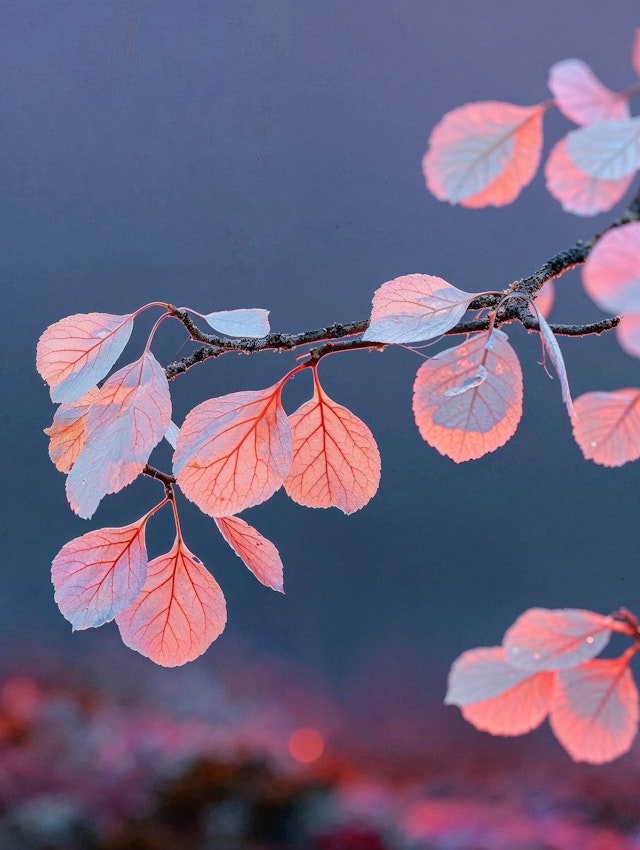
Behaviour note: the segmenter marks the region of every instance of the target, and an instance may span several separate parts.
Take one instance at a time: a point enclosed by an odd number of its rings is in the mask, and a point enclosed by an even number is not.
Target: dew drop
[[[586,643],[591,644],[594,642],[594,637],[590,635],[586,637]]]
[[[537,652],[533,654],[533,658],[536,660],[540,659],[541,655],[539,652]]]

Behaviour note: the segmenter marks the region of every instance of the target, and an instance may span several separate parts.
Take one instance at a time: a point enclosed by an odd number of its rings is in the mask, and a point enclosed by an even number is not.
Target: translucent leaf
[[[532,608],[523,613],[507,631],[502,642],[508,662],[518,668],[531,671],[556,670],[574,666],[598,655],[608,643],[611,634],[612,618],[589,611],[577,609],[554,609]]]
[[[71,315],[48,327],[40,337],[37,347],[36,366],[43,379],[49,384],[52,401],[69,403],[77,400],[100,381],[110,370],[129,340],[133,326],[133,315],[115,315],[99,313]]]
[[[83,447],[85,440],[85,420],[89,409],[98,396],[98,389],[93,387],[77,401],[67,404],[61,404],[56,412],[51,426],[43,431],[50,437],[49,454],[52,461],[58,470],[64,473],[68,473]]]
[[[564,402],[570,417],[573,419],[576,414],[571,396],[565,364],[559,345],[554,334],[543,315],[536,309],[540,331],[541,338],[545,349],[549,355],[558,376],[560,382],[563,402]]]
[[[164,437],[171,446],[175,449],[177,441],[179,430],[178,426],[172,421],[170,421],[166,431]]]
[[[113,619],[116,614],[128,606],[138,596],[147,576],[147,556],[145,542],[145,527],[150,514],[146,514],[136,522],[126,527],[105,528],[92,531],[65,544],[52,563],[52,579],[55,590],[55,600],[65,618],[71,622],[75,630],[99,626]]]
[[[640,390],[627,388],[611,392],[589,392],[579,397],[575,403],[578,418],[573,423],[573,434],[585,458],[607,467],[617,467],[640,458]]]
[[[149,562],[146,582],[140,593],[130,606],[117,615],[116,620],[123,642],[128,646],[162,666],[171,667],[181,665],[200,656],[221,633],[226,625],[226,606],[223,594],[218,584],[178,536],[170,552]]]
[[[555,299],[555,288],[553,280],[551,280],[544,284],[542,288],[539,292],[535,300],[535,304],[538,311],[541,314],[546,318],[548,318],[552,310]]]
[[[183,493],[205,513],[214,516],[230,516],[268,499],[282,485],[291,465],[292,443],[290,427],[281,403],[281,383],[264,390],[234,393],[205,401],[190,412],[180,430],[174,456],[174,474]]]
[[[506,661],[505,653],[502,647],[472,649],[464,653],[454,662],[449,675],[447,694],[444,703],[460,705],[464,718],[477,728],[495,735],[518,735],[523,734],[539,726],[547,715],[555,677],[553,673],[524,671],[515,668]]]
[[[98,397],[89,410],[85,422],[85,444],[67,478],[66,492],[71,508],[83,518],[92,516],[104,495],[117,492],[132,482],[142,472],[151,452],[164,436],[171,418],[171,403],[168,383],[162,368],[153,355],[147,350],[140,359],[113,374],[100,389]]]
[[[223,537],[248,568],[261,583],[283,594],[283,565],[278,551],[274,544],[243,520],[237,517],[217,517],[215,521]]]
[[[608,312],[640,312],[640,222],[633,222],[611,230],[604,234],[591,251],[583,267],[582,276],[584,288],[591,299],[602,309]]]
[[[628,355],[635,357],[640,358],[640,313],[632,313],[622,317],[615,330],[617,339],[620,346]]]
[[[628,99],[624,96],[612,91],[601,83],[587,64],[578,59],[567,59],[554,64],[550,70],[548,85],[554,96],[557,106],[566,117],[577,124],[584,125],[598,122],[629,119]]]
[[[640,77],[640,28],[636,28],[632,53],[632,63],[636,74]]]
[[[514,434],[522,414],[522,374],[519,362],[504,333],[498,330],[476,334],[458,347],[445,350],[423,364],[418,371],[414,385],[413,408],[416,423],[423,439],[441,453],[459,462],[478,458],[500,447]],[[486,378],[479,385],[474,383],[481,366],[486,370]],[[471,388],[464,392],[447,393],[463,386],[471,378]]]
[[[379,452],[374,438],[368,427],[352,413],[329,398],[323,390],[314,369],[314,396],[289,417],[293,440],[293,457],[289,473],[285,481],[285,488],[289,496],[298,503],[310,507],[321,508],[336,507],[349,514],[363,507],[375,494],[379,486],[381,465]]]
[[[638,723],[638,692],[628,665],[628,658],[624,656],[617,659],[595,659],[559,673],[556,690],[550,710],[550,724],[555,735],[574,760],[600,764],[611,761],[629,750],[636,734]]]
[[[538,167],[542,148],[542,118],[545,106],[522,107],[507,103],[489,101],[469,104],[447,113],[431,133],[428,149],[423,159],[423,171],[428,189],[439,199],[472,207],[492,205],[501,206],[510,203],[533,178]]]
[[[406,343],[428,340],[439,336],[455,326],[466,311],[469,304],[477,295],[464,292],[451,285],[441,278],[429,275],[411,274],[384,283],[374,294],[370,324],[362,338],[366,340],[389,343]]]
[[[551,150],[545,166],[546,186],[551,195],[559,201],[566,212],[583,216],[592,216],[612,209],[625,195],[634,179],[632,174],[617,180],[602,180],[586,174],[578,169],[567,154],[567,141],[564,137]]]
[[[245,338],[262,338],[270,332],[270,327],[268,319],[269,310],[257,309],[242,309],[214,312],[204,316],[209,325],[217,331],[227,336]]]
[[[567,135],[567,153],[577,168],[589,175],[598,179],[617,180],[632,174],[640,167],[640,117],[627,120],[595,124],[575,130]]]

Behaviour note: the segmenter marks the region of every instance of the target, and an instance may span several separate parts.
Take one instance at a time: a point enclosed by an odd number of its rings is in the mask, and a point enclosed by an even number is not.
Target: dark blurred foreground
[[[414,708],[399,701],[389,714],[375,714],[380,695],[370,694],[370,712],[362,704],[350,715],[304,681],[256,670],[246,670],[236,681],[185,674],[169,695],[161,689],[162,677],[119,687],[56,682],[25,675],[6,676],[0,687],[0,848],[19,850],[327,850],[640,850],[640,755],[637,746],[628,757],[602,769],[573,764],[543,733],[517,740],[492,739],[466,728],[452,708],[448,725],[437,719],[443,713],[434,706],[431,733],[420,736],[411,718]]]

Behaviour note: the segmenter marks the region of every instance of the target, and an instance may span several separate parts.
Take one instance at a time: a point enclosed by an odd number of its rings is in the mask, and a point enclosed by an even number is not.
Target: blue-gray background
[[[444,112],[471,100],[494,99],[529,105],[547,98],[546,71],[558,59],[580,56],[613,89],[635,82],[629,55],[639,15],[636,1],[620,0],[607,10],[595,0],[557,2],[301,0],[113,0],[3,0],[1,14],[2,150],[2,546],[0,629],[5,656],[49,654],[79,659],[117,645],[115,625],[73,635],[54,605],[48,565],[64,542],[94,527],[132,522],[161,496],[154,482],[144,480],[105,500],[90,524],[77,519],[66,506],[63,477],[49,463],[43,430],[53,417],[47,390],[33,368],[36,340],[45,326],[72,312],[126,312],[158,298],[208,311],[239,307],[268,307],[274,330],[293,331],[367,317],[374,288],[392,277],[413,272],[434,273],[469,291],[503,287],[610,220],[568,217],[546,192],[541,174],[511,208],[469,211],[439,203],[424,188],[419,165],[430,131]],[[539,341],[515,326],[509,334],[525,366],[525,413],[517,434],[505,448],[481,460],[458,467],[421,442],[411,416],[411,386],[420,358],[403,350],[328,358],[320,370],[328,393],[366,420],[378,439],[383,461],[382,487],[370,505],[354,516],[302,509],[280,494],[246,516],[279,546],[286,566],[286,597],[260,587],[218,535],[211,520],[181,501],[187,543],[214,573],[228,597],[229,626],[201,663],[214,669],[237,651],[275,654],[325,676],[346,694],[355,676],[372,667],[391,683],[405,657],[425,689],[444,692],[444,669],[463,648],[498,642],[505,627],[527,606],[640,609],[637,464],[610,471],[585,462],[573,442],[557,384],[541,370]],[[216,394],[268,386],[293,364],[293,356],[228,357],[196,368],[173,385],[178,423],[192,405]],[[621,353],[613,338],[562,341],[574,393],[639,384],[639,364]],[[582,294],[578,272],[563,277],[553,318],[569,321],[599,316]],[[191,350],[179,328],[164,324],[153,348],[164,363]],[[150,531],[150,549],[157,555],[172,535],[168,513]],[[570,125],[556,112],[545,117],[546,138],[554,141]],[[305,375],[286,390],[289,411],[310,391]],[[154,316],[141,317],[130,355],[134,359]]]

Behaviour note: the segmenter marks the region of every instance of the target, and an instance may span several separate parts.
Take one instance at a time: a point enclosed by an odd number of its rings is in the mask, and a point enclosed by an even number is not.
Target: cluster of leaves
[[[454,663],[450,671],[446,703],[460,706],[464,717],[477,728],[498,735],[513,736],[523,734],[539,726],[548,715],[553,733],[574,760],[598,764],[610,761],[629,750],[637,731],[639,718],[638,693],[630,668],[631,659],[640,648],[640,631],[635,616],[624,610],[605,616],[589,611],[573,609],[552,610],[536,608],[524,612],[505,633],[501,646],[479,648],[464,652]],[[596,659],[607,645],[613,631],[628,636],[634,641],[618,658]]]

